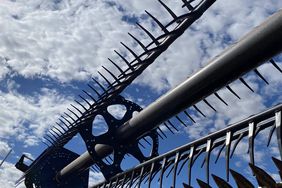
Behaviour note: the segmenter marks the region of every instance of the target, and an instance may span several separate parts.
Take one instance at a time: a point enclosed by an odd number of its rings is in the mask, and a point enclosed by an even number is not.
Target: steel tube
[[[265,21],[264,23],[257,27],[238,42],[230,47],[221,54],[210,61],[206,67],[196,73],[174,89],[169,92],[147,107],[118,129],[117,135],[124,143],[137,138],[161,124],[163,122],[206,97],[235,80],[247,72],[252,70],[276,55],[282,52],[282,11],[280,10]],[[57,178],[59,180],[79,171],[93,165],[93,161],[90,155],[86,152],[63,169],[58,173]],[[104,146],[98,145],[96,151],[101,157],[105,157],[112,152],[109,146]]]

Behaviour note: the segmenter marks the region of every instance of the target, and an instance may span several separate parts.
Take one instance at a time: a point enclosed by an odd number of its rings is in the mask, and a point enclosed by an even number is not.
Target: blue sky
[[[0,0],[0,112],[0,159],[12,148],[12,154],[0,170],[0,183],[5,187],[10,188],[21,173],[12,166],[24,152],[35,158],[46,148],[41,141],[48,128],[53,125],[58,118],[81,92],[92,77],[98,77],[97,70],[101,70],[102,65],[109,67],[113,71],[117,71],[109,64],[107,57],[120,62],[113,50],[118,50],[128,57],[133,58],[120,46],[119,41],[125,42],[137,52],[142,51],[130,39],[126,32],[131,32],[145,43],[150,40],[133,24],[136,20],[152,31],[155,36],[161,34],[158,29],[145,14],[144,9],[148,10],[164,23],[170,19],[157,1],[147,0],[118,0],[114,1],[110,0],[31,0],[27,1],[19,0]],[[264,1],[239,0],[226,2],[222,0],[218,0],[207,13],[187,31],[139,77],[135,80],[133,84],[123,92],[123,96],[145,107],[169,90],[203,67],[210,59],[218,54],[229,45],[236,41],[271,14],[282,8],[282,2],[278,0]],[[251,72],[244,77],[256,92],[252,93],[238,81],[231,84],[232,88],[242,97],[240,101],[225,89],[218,92],[229,104],[228,108],[213,96],[207,98],[216,108],[219,113],[215,113],[201,102],[197,105],[208,117],[204,118],[190,110],[198,122],[194,127],[181,128],[179,133],[172,135],[165,129],[169,138],[161,143],[160,149],[161,153],[211,132],[224,127],[228,124],[263,110],[282,101],[281,93],[282,79],[281,75],[270,63],[260,66],[259,70],[270,83],[269,87]],[[239,170],[247,160],[244,149],[248,146],[243,143],[237,153],[238,157],[233,163]],[[181,1],[172,1],[166,0],[167,4],[178,14],[182,14],[185,10],[181,8]],[[264,149],[257,149],[257,159],[265,168],[270,164],[264,160],[267,154]],[[73,150],[81,153],[85,150],[82,143],[73,143]],[[91,183],[100,178],[101,174],[91,174]],[[269,150],[271,154],[278,155],[274,144]],[[282,68],[282,57],[278,56],[274,58]],[[272,170],[273,176],[277,177],[277,172]],[[265,139],[266,134],[261,136],[260,141]]]

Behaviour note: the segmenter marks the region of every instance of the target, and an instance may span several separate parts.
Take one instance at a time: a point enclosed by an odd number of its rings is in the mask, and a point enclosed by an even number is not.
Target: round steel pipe
[[[227,49],[222,53],[209,62],[207,66],[196,73],[181,84],[151,104],[118,129],[117,135],[122,142],[128,142],[139,137],[149,131],[155,128],[163,122],[187,108],[200,101],[231,82],[237,79],[244,74],[254,69],[269,59],[282,52],[282,11],[280,10],[236,43]],[[60,180],[73,174],[90,167],[94,163],[90,155],[86,152],[63,169],[57,174],[57,179]],[[101,157],[105,157],[112,152],[111,147],[103,145],[97,145],[96,151]]]

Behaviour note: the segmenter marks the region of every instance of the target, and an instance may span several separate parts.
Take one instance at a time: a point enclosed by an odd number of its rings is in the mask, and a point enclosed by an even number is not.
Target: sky
[[[169,16],[156,0],[53,0],[0,0],[0,147],[0,160],[12,148],[12,154],[0,169],[0,184],[7,188],[14,187],[14,182],[21,176],[20,172],[13,166],[23,152],[35,159],[46,147],[42,142],[42,138],[49,128],[55,124],[59,117],[81,93],[81,89],[85,89],[92,77],[98,77],[97,71],[102,69],[102,65],[116,73],[114,68],[106,58],[110,58],[124,66],[114,52],[115,49],[132,59],[130,55],[120,44],[120,40],[131,46],[137,53],[142,51],[131,39],[126,32],[130,32],[147,44],[149,40],[135,25],[136,20],[150,30],[157,37],[161,32],[145,14],[144,10],[148,10],[164,23],[170,20]],[[238,40],[253,28],[261,23],[270,15],[282,8],[282,0],[259,0],[255,1],[245,0],[227,1],[219,0],[164,53],[135,80],[131,86],[124,91],[122,95],[143,107],[147,106],[159,97],[205,66],[210,60],[230,45]],[[254,94],[238,81],[231,84],[232,88],[239,94],[242,99],[238,99],[226,89],[220,90],[219,94],[231,105],[227,107],[221,103],[213,95],[207,98],[219,112],[215,113],[201,102],[197,105],[206,114],[207,118],[194,114],[197,124],[181,129],[176,135],[171,135],[168,131],[169,139],[161,141],[160,153],[164,152],[219,129],[250,115],[256,113],[281,102],[282,75],[270,63],[266,63],[258,68],[262,75],[269,81],[270,85],[266,84],[252,72],[243,77],[255,91]],[[257,149],[256,156],[258,162],[265,167],[270,164],[264,160],[271,155],[278,156],[277,149],[274,142],[267,152],[263,149]],[[242,163],[247,161],[246,152],[247,145],[242,143],[237,153],[239,160],[234,162],[238,168],[242,168]],[[180,0],[166,0],[167,5],[178,14],[185,12]],[[80,154],[86,151],[84,144],[77,137],[78,143],[69,143],[68,148]],[[102,177],[100,173],[91,173],[91,180],[92,184]],[[282,55],[274,58],[282,69]],[[264,134],[259,137],[258,143],[263,143],[268,134]],[[273,176],[277,178],[277,172],[272,171]],[[178,140],[170,143],[170,139]]]

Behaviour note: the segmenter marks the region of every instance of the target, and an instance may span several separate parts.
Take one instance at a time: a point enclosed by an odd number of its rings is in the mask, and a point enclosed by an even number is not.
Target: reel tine
[[[142,63],[141,59],[140,58],[135,52],[122,42],[120,42],[121,44],[122,45],[131,53],[138,62],[138,63]]]
[[[125,57],[121,55],[118,51],[114,50],[115,53],[124,61],[131,70],[133,73],[135,71],[133,67]]]
[[[217,112],[215,108],[206,100],[208,99],[203,99],[203,102],[207,104],[214,112]]]
[[[78,96],[89,105],[90,108],[91,106],[90,102],[80,95]]]
[[[275,128],[275,124],[274,124],[271,129],[269,133],[267,144],[267,147],[269,147],[272,137],[276,127]]]
[[[83,114],[77,107],[72,104],[70,104],[73,108],[77,110],[81,115]]]
[[[71,110],[72,109],[67,108],[68,111],[75,115],[78,120],[79,118],[79,117],[76,113]]]
[[[136,23],[139,27],[140,28],[147,34],[156,45],[157,46],[158,46],[161,44],[157,41],[159,40],[155,40],[157,39],[145,28],[140,24],[137,22]]]
[[[227,106],[229,105],[221,98],[217,92],[215,92],[214,95],[222,102]]]
[[[110,85],[108,87],[111,87],[112,86],[112,83],[100,71],[97,71],[98,73],[107,82],[107,84]],[[107,91],[104,91],[107,92]],[[105,90],[106,90],[106,89]]]
[[[206,115],[195,105],[192,106],[197,110],[195,111],[197,111],[204,117],[206,117]]]
[[[228,85],[227,84],[226,88],[239,99],[241,99],[239,95]]]
[[[169,120],[166,121],[178,132],[179,131],[173,123]]]
[[[272,65],[281,73],[282,73],[282,69],[277,65],[273,59],[271,59],[269,60]]]
[[[130,33],[128,31],[128,35],[134,39],[139,45],[140,46],[141,46],[144,51],[147,52],[148,52],[148,50],[143,43]]]
[[[96,103],[96,99],[90,94],[86,91],[85,90],[81,90],[95,102],[93,103]]]
[[[187,125],[179,118],[180,117],[176,115],[176,117],[175,115],[176,119],[184,126],[187,127]]]
[[[167,11],[173,18],[175,20],[178,18],[174,12],[161,0],[158,0],[160,3]]]
[[[185,110],[183,111],[186,116],[194,123],[196,123],[196,121],[191,117],[193,116],[189,115],[189,113]]]
[[[87,111],[87,108],[82,104],[78,101],[77,100],[73,100],[78,104],[86,111]]]
[[[225,144],[222,144],[222,146],[219,151],[216,158],[215,163],[216,164],[219,158],[221,153],[225,147]]]
[[[107,92],[106,88],[98,81],[94,78],[92,76],[92,80],[105,92]],[[101,73],[99,73],[99,70],[98,72],[109,85],[111,84],[108,80],[103,77],[103,74],[102,76]]]
[[[173,134],[175,134],[171,129],[166,123],[167,122],[162,123],[166,126],[164,127],[167,127],[169,131]]]
[[[243,139],[244,135],[242,134],[241,133],[238,139],[237,139],[235,143],[231,152],[230,158],[232,158],[235,151],[240,141]]]
[[[162,129],[158,127],[157,129],[158,129],[165,138],[167,138],[166,134],[161,130]]]
[[[268,85],[269,85],[269,83],[262,75],[257,69],[254,69],[254,72]]]
[[[106,68],[107,67],[102,66],[104,70],[108,72],[114,79],[117,83],[120,83],[120,81],[111,71]]]
[[[125,76],[125,72],[121,69],[122,68],[118,66],[114,61],[109,58],[108,59],[119,71],[123,76]]]
[[[163,30],[165,34],[169,34],[169,32],[159,20],[146,10],[145,11],[157,24],[162,30],[162,32]]]
[[[89,84],[87,84],[88,86],[89,87],[97,94],[100,99],[101,95],[94,87],[93,87]]]
[[[248,85],[246,81],[241,77],[239,79],[247,88],[253,92],[255,91],[250,87],[252,86]]]

